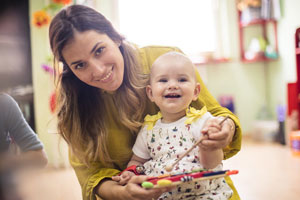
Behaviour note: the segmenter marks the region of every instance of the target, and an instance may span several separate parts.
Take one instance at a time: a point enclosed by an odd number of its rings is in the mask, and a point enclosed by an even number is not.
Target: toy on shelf
[[[142,183],[142,187],[147,189],[154,188],[158,188],[174,186],[189,182],[201,181],[206,180],[219,178],[231,175],[238,174],[238,170],[230,170],[210,171],[206,171],[202,169],[198,170],[194,170],[191,172],[182,173],[171,175],[173,174],[166,174],[156,177],[151,177]]]

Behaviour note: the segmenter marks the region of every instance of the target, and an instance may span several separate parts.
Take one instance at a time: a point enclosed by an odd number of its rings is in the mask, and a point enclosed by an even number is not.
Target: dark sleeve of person
[[[0,96],[2,105],[1,106],[5,116],[4,118],[5,122],[4,124],[6,128],[10,135],[16,143],[20,148],[22,152],[24,152],[32,150],[38,150],[43,148],[43,144],[41,142],[38,138],[36,134],[31,128],[28,124],[23,115],[17,103],[13,98],[8,95],[4,94],[0,94],[2,95]]]

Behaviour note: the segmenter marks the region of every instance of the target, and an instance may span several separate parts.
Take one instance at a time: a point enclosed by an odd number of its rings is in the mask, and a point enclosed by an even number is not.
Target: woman
[[[132,154],[131,149],[134,143],[137,132],[145,115],[157,113],[158,108],[147,99],[145,91],[145,75],[149,73],[150,67],[157,57],[169,51],[181,51],[177,48],[152,46],[143,48],[138,48],[130,44],[116,31],[105,17],[91,8],[79,5],[73,5],[59,12],[52,20],[49,31],[50,42],[56,63],[63,62],[63,72],[57,77],[59,89],[58,102],[58,126],[59,132],[69,144],[70,150],[70,162],[74,168],[82,188],[83,199],[95,199],[96,195],[104,199],[155,199],[167,190],[162,189],[156,190],[144,190],[139,185],[142,181],[146,180],[146,176],[135,176],[125,186],[121,186],[111,180],[111,177],[124,170]],[[213,138],[203,141],[202,145],[209,149],[224,148],[224,158],[226,159],[234,155],[240,150],[241,138],[241,131],[238,119],[228,110],[220,106],[207,90],[198,73],[197,79],[201,86],[201,92],[199,98],[193,106],[199,109],[205,105],[212,114],[216,116],[229,115],[231,119],[222,126],[222,130]],[[235,199],[240,199],[235,191]],[[229,179],[229,184],[233,187],[232,183]]]

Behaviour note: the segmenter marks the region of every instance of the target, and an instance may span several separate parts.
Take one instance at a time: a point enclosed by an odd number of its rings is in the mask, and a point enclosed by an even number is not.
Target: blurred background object
[[[12,96],[18,103],[26,119],[31,127],[35,130],[34,115],[33,93],[32,80],[31,56],[30,37],[29,14],[28,5],[29,7],[29,0],[1,0],[0,17],[0,88],[0,92],[6,92]]]

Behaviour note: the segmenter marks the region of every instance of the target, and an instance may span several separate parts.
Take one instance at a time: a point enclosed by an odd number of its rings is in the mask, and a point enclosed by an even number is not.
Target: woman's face
[[[124,60],[119,48],[119,44],[111,39],[105,34],[101,34],[95,31],[91,30],[90,31],[80,32],[76,32],[73,39],[68,42],[66,46],[62,50],[62,55],[65,61],[72,71],[80,80],[89,85],[102,89],[106,91],[114,91],[118,89],[123,82],[124,70]]]

